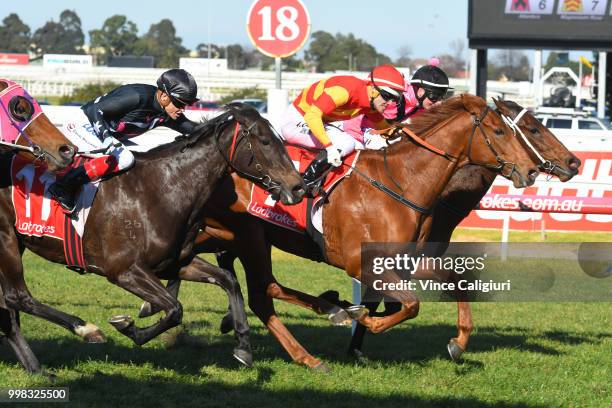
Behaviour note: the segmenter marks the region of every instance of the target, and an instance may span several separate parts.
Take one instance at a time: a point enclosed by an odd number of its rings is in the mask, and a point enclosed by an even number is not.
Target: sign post
[[[310,33],[310,18],[307,10],[301,0],[254,0],[247,15],[247,32],[252,43],[261,53],[275,59],[275,66],[276,78],[275,89],[269,89],[267,102],[269,119],[275,127],[279,127],[282,116],[287,107],[288,99],[288,91],[282,89],[281,77],[282,67],[282,58],[290,56],[299,51],[305,45]]]
[[[281,58],[291,56],[300,50],[306,42],[310,33],[310,18],[307,10],[301,0],[256,0],[251,6],[247,16],[247,32],[251,41],[256,48],[265,55],[275,58],[276,72],[276,88],[281,90]]]

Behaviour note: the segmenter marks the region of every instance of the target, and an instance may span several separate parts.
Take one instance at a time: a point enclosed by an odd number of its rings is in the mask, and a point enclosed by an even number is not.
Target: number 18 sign
[[[310,32],[310,17],[304,5],[300,0],[256,0],[252,5],[247,16],[247,32],[251,41],[258,50],[269,57],[287,57],[299,51],[307,40]]]

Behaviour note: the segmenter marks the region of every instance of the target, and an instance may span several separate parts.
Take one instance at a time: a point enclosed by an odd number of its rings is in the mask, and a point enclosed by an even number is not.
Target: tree
[[[543,70],[547,71],[554,67],[569,67],[577,76],[579,73],[579,62],[570,60],[565,58],[560,58],[559,53],[555,52],[550,52]],[[583,65],[583,75],[590,74],[592,71],[592,69],[585,65]],[[597,62],[598,60],[598,53],[594,53],[594,61]]]
[[[84,36],[81,25],[81,21],[76,12],[69,10],[64,10],[60,15],[59,23],[64,29],[64,41],[67,48],[77,51],[77,50],[81,50],[84,43]]]
[[[75,12],[68,10],[64,10],[60,15],[60,20],[58,24],[52,20],[48,21],[44,26],[36,30],[32,38],[31,52],[40,55],[47,53],[70,54],[82,53],[82,47],[84,39],[80,19]]]
[[[76,102],[85,103],[109,92],[120,86],[121,84],[109,81],[105,82],[99,83],[92,83],[86,84],[74,89],[71,95],[67,96],[62,96],[59,101],[60,105],[69,102]]]
[[[228,69],[242,70],[247,68],[247,57],[246,53],[244,49],[241,45],[237,44],[231,44],[226,47],[226,57],[228,61]]]
[[[196,52],[198,53],[198,57],[203,58],[209,58],[209,47],[210,49],[210,58],[222,58],[225,56],[226,50],[224,47],[219,46],[215,44],[210,44],[204,43],[200,43],[196,48]]]
[[[496,55],[493,62],[489,65],[488,74],[491,79],[505,79],[513,81],[525,81],[529,80],[531,71],[530,63],[528,57],[521,51],[507,49],[509,50],[503,50]]]
[[[2,26],[0,26],[0,51],[11,53],[27,53],[30,41],[30,27],[24,24],[17,14],[13,13],[4,18]]]
[[[163,19],[158,24],[152,24],[148,32],[135,43],[134,48],[134,55],[149,55],[155,57],[155,67],[169,68],[178,66],[180,56],[187,54],[188,50],[182,46],[182,39],[176,36],[176,30],[171,20],[167,19]]]
[[[313,39],[305,55],[307,62],[315,66],[318,72],[322,72],[348,69],[353,70],[368,71],[376,65],[387,63],[391,61],[389,57],[380,53],[370,44],[356,37],[352,34],[345,35],[338,33],[335,37],[329,33],[322,31],[318,31],[312,34]]]
[[[398,58],[395,62],[395,65],[401,67],[409,67],[411,62],[411,59],[412,51],[411,47],[406,45],[399,48],[397,52],[399,57]]]
[[[117,56],[128,55],[133,52],[134,43],[138,40],[138,29],[135,23],[128,20],[126,16],[122,15],[114,15],[106,19],[101,29],[95,30],[91,30],[89,33],[91,40],[90,44],[92,49],[99,48],[103,49],[102,59],[105,61],[111,56]]]

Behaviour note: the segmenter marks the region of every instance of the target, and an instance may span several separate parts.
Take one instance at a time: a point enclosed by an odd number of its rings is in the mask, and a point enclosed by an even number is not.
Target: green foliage
[[[530,63],[528,57],[521,51],[508,49],[498,52],[494,59],[488,64],[488,77],[493,80],[506,79],[512,81],[526,81],[530,79],[531,73]]]
[[[221,99],[219,101],[220,104],[225,104],[237,99],[260,99],[267,100],[267,90],[255,87],[251,87],[249,88],[243,88],[235,90],[225,96]]]
[[[560,58],[560,54],[556,52],[550,52],[543,70],[547,71],[554,67],[569,67],[578,76],[580,67],[579,69],[580,61],[572,61],[564,58]],[[583,75],[590,74],[592,71],[592,69],[585,65],[583,65]]]
[[[99,57],[99,62],[103,63],[107,61],[108,57],[115,56],[130,55],[133,51],[134,44],[138,39],[138,30],[135,23],[128,20],[126,16],[122,15],[114,15],[106,19],[101,29],[92,30],[89,32],[91,40],[90,43],[92,49],[100,48],[104,51]]]
[[[81,47],[83,46],[84,38],[81,26],[81,20],[75,12],[68,10],[64,10],[60,15],[60,22],[49,21],[42,27],[36,30],[33,35],[31,49],[36,54],[41,55],[46,53],[73,54],[82,53]]]
[[[315,66],[317,72],[325,72],[339,70],[349,70],[367,71],[371,70],[374,66],[391,62],[390,58],[383,54],[378,53],[376,49],[370,44],[361,39],[357,38],[352,34],[344,35],[339,33],[334,36],[324,31],[318,31],[312,34],[312,39],[308,48],[305,53],[305,57],[308,63]]]
[[[85,103],[96,98],[105,94],[121,85],[117,83],[108,81],[109,82],[95,83],[91,83],[87,84],[75,89],[70,96],[64,96],[60,98],[59,103],[62,104],[69,102],[74,102]]]
[[[153,56],[155,59],[155,66],[159,68],[173,68],[179,66],[179,57],[187,55],[188,50],[182,46],[182,39],[176,35],[176,30],[171,20],[167,19],[163,19],[158,24],[152,24],[148,32],[134,43],[134,55],[141,56]]]
[[[17,14],[13,13],[4,18],[3,23],[0,27],[0,52],[15,53],[25,53],[28,51],[30,40],[30,28],[21,20]]]

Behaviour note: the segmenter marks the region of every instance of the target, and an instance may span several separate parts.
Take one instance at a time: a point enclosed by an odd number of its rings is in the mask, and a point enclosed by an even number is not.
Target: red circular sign
[[[252,5],[247,16],[247,32],[252,42],[257,49],[264,54],[273,57],[287,57],[299,51],[308,38],[310,31],[310,18],[306,9],[300,0],[256,0]]]

